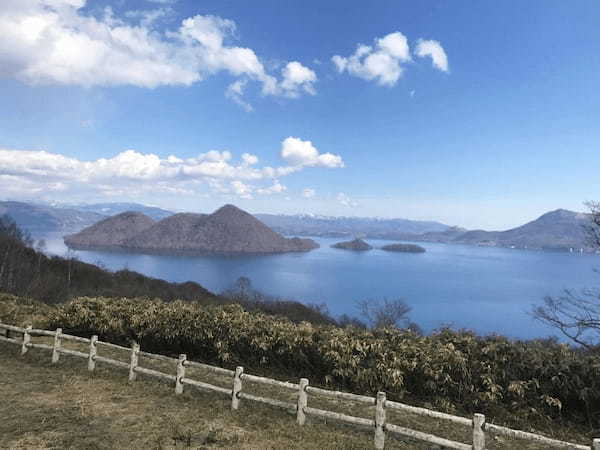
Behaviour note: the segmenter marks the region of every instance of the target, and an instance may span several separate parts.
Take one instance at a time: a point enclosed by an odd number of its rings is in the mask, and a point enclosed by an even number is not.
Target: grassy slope
[[[297,427],[292,413],[245,401],[237,412],[230,411],[230,400],[222,395],[203,392],[187,387],[183,395],[176,397],[169,384],[142,377],[136,383],[126,383],[127,371],[98,367],[94,374],[87,373],[85,361],[62,355],[58,365],[51,365],[49,351],[32,350],[24,357],[19,356],[19,347],[0,344],[0,396],[11,408],[0,408],[0,449],[7,449],[164,449],[187,448],[274,449],[372,449],[372,431],[355,429],[341,425],[325,424],[317,419],[303,427]],[[461,430],[447,423],[388,411],[390,422],[469,443],[469,429]],[[358,405],[348,409],[333,401],[317,401],[313,398],[309,401],[311,406],[369,417],[373,408]],[[518,441],[493,438],[488,441],[488,449],[514,449],[541,450],[543,446]],[[293,402],[296,395],[278,392],[246,382],[244,389],[251,393]],[[385,448],[431,450],[432,446],[411,441],[388,438]],[[205,373],[191,373],[191,378],[223,385],[230,381]],[[174,369],[161,362],[139,361],[143,366],[171,373]],[[126,361],[127,354],[119,355],[102,347],[102,354]],[[84,351],[78,344],[69,343],[67,347]]]
[[[243,407],[237,412],[230,411],[230,401],[225,397],[190,390],[177,398],[169,385],[148,380],[127,384],[125,372],[100,369],[93,375],[87,374],[84,362],[63,360],[58,367],[50,366],[48,353],[32,352],[24,358],[18,357],[18,349],[0,345],[0,396],[11,408],[0,408],[0,449],[132,449],[211,448],[252,449],[339,449],[363,449],[371,446],[371,435],[347,429],[343,430],[320,424],[303,427],[296,426],[292,416],[268,407],[257,405]]]

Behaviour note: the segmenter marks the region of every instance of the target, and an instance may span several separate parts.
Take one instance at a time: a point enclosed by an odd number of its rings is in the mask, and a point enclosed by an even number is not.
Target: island
[[[426,251],[423,247],[413,244],[409,244],[397,243],[395,244],[391,244],[381,247],[382,250],[394,252],[417,253],[423,253]]]
[[[304,252],[320,247],[317,243],[311,239],[287,238],[275,232],[250,214],[232,205],[225,205],[211,214],[179,213],[157,221],[138,212],[126,212],[105,219],[75,234],[65,236],[64,241],[68,247],[78,249],[120,249],[130,251],[153,252],[177,252],[239,254],[260,254],[294,252]]]
[[[358,251],[362,251],[371,250],[372,246],[367,243],[363,240],[358,238],[351,241],[346,241],[337,243],[331,246],[333,248],[341,249]]]

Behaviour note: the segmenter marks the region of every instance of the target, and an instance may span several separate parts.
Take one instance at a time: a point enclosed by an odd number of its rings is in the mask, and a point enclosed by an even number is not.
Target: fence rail
[[[243,367],[237,367],[235,371],[198,362],[190,361],[183,354],[176,358],[141,351],[139,345],[134,342],[130,348],[107,342],[99,341],[97,336],[92,336],[90,339],[63,333],[61,328],[54,331],[26,328],[0,323],[0,341],[21,346],[21,354],[26,354],[30,348],[52,351],[52,363],[58,363],[61,354],[88,359],[88,371],[95,371],[96,361],[129,370],[129,380],[134,381],[138,373],[164,379],[175,384],[175,394],[182,394],[184,386],[190,386],[223,394],[231,398],[231,409],[237,410],[242,399],[266,404],[296,412],[298,426],[304,425],[306,416],[315,416],[356,426],[374,429],[374,449],[384,449],[386,432],[402,435],[418,440],[457,450],[485,450],[486,431],[515,438],[539,442],[552,447],[585,450],[600,450],[600,438],[594,438],[590,446],[561,441],[535,434],[487,423],[483,414],[475,414],[471,419],[387,400],[385,392],[380,392],[374,397],[312,387],[307,379],[303,378],[296,384],[244,373]],[[400,410],[423,416],[450,421],[460,425],[472,428],[472,443],[467,444],[450,440],[430,434],[392,424],[386,422],[386,409]],[[372,420],[315,408],[308,407],[308,394],[316,395],[370,404],[376,408]],[[297,392],[297,403],[292,403],[242,392],[244,381],[259,383],[279,387]],[[229,389],[185,377],[186,367],[199,368],[232,378],[232,387]],[[176,375],[170,374],[139,366],[139,356],[176,364]],[[130,363],[128,363],[97,355],[97,345],[130,352]],[[69,340],[90,345],[88,353],[62,348],[62,340]],[[31,336],[46,336],[54,338],[54,345],[49,345],[31,342]],[[10,336],[15,332],[20,338]]]

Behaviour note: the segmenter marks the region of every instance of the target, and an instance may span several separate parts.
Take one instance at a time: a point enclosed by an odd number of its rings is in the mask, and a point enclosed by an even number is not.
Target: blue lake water
[[[315,238],[322,247],[307,253],[260,256],[178,256],[137,254],[121,252],[75,251],[77,259],[91,263],[99,263],[112,270],[127,268],[150,276],[177,282],[193,280],[216,293],[231,286],[239,276],[249,277],[256,289],[269,294],[309,303],[325,303],[334,316],[344,313],[356,316],[355,300],[371,298],[402,298],[413,308],[409,316],[426,331],[448,324],[458,328],[466,327],[481,333],[499,333],[518,338],[544,337],[555,334],[552,329],[534,320],[526,313],[546,295],[560,295],[564,288],[576,289],[600,285],[600,275],[592,269],[600,267],[600,256],[587,254],[531,251],[472,246],[420,243],[428,251],[423,254],[394,253],[375,249],[363,253],[329,248],[340,239]],[[55,254],[65,254],[67,250],[60,235],[45,235],[48,251]],[[386,245],[389,241],[368,240],[374,246]]]

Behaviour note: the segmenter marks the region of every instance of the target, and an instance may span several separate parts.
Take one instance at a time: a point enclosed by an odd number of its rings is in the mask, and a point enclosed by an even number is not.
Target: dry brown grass
[[[212,448],[247,449],[373,449],[372,430],[361,430],[313,419],[303,427],[296,426],[294,414],[243,400],[239,411],[230,411],[230,399],[219,394],[200,391],[187,386],[184,394],[176,397],[170,384],[142,376],[134,383],[128,383],[126,370],[106,367],[99,363],[94,374],[87,373],[85,361],[62,355],[58,365],[51,365],[49,351],[31,350],[22,358],[16,346],[0,343],[0,396],[3,405],[0,409],[0,449],[133,449],[208,449]],[[389,422],[429,432],[468,444],[471,430],[444,422],[388,410]],[[364,405],[354,405],[310,397],[310,406],[371,418],[374,408]],[[246,382],[243,391],[295,403],[295,393]],[[518,441],[491,438],[488,443],[488,449],[516,449],[541,450],[544,446]],[[231,380],[197,369],[187,371],[187,377],[227,387]],[[432,445],[388,437],[386,444],[387,449],[409,449],[432,450]],[[142,366],[174,374],[174,365],[140,358]],[[99,347],[100,354],[125,361],[128,355],[105,347]],[[65,347],[85,351],[81,344],[64,341]]]

